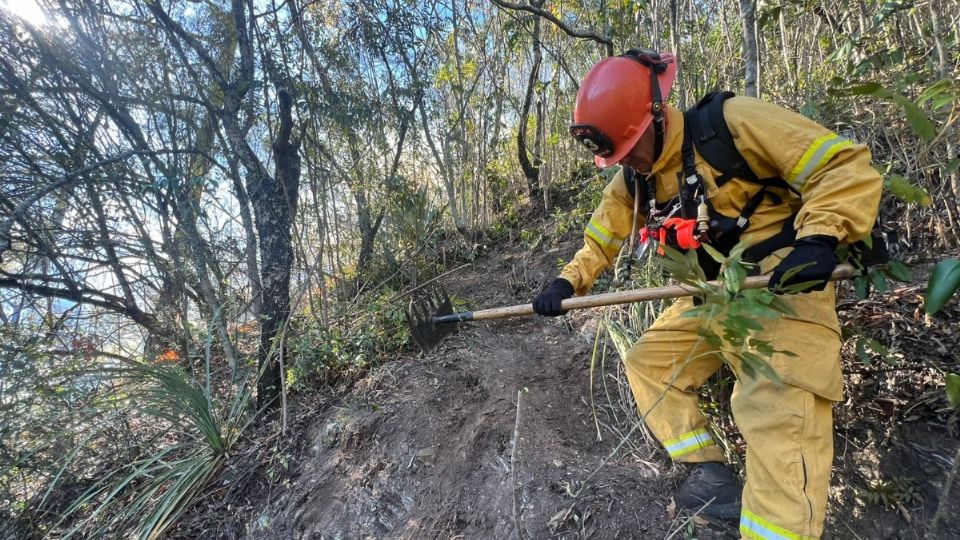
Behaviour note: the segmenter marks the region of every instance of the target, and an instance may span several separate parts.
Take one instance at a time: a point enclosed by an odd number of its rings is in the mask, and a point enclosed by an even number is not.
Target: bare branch
[[[541,8],[530,5],[513,3],[505,0],[492,0],[492,2],[502,9],[507,9],[525,11],[535,14],[550,21],[567,34],[573,37],[592,40],[605,46],[606,50],[608,56],[613,56],[613,41],[608,37],[599,35],[592,32],[579,30],[571,28],[548,11]]]
[[[152,331],[156,330],[158,322],[154,315],[143,311],[135,306],[126,304],[123,298],[86,288],[82,291],[67,289],[63,289],[42,285],[22,282],[16,279],[0,278],[0,288],[14,289],[46,297],[59,298],[76,302],[82,304],[87,304],[101,307],[128,317],[146,329]],[[99,295],[102,299],[89,297],[85,292]]]
[[[68,173],[61,179],[41,188],[18,205],[7,220],[0,225],[0,262],[4,252],[10,249],[11,243],[10,232],[14,222],[22,222],[29,208],[42,198],[53,191],[73,183],[83,175],[99,168],[115,163],[123,161],[135,155],[187,154],[198,154],[217,164],[213,157],[195,150],[181,149],[183,150],[130,150],[113,157],[89,165]]]

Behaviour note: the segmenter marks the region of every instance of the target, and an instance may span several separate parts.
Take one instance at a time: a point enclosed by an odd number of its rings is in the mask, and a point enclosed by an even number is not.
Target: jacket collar
[[[662,152],[660,157],[653,165],[651,169],[651,174],[659,174],[677,167],[681,166],[681,150],[684,128],[684,120],[683,113],[669,105],[666,109],[667,115],[667,123]]]

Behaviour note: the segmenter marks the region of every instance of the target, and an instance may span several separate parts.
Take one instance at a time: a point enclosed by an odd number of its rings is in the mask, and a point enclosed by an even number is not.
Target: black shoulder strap
[[[631,197],[636,198],[635,179],[636,172],[633,168],[629,166],[623,165],[622,167],[623,177],[626,187]]]
[[[770,182],[761,180],[750,168],[747,162],[736,148],[733,137],[729,130],[723,114],[723,103],[735,94],[731,92],[711,92],[705,96],[692,108],[684,113],[685,122],[690,126],[694,144],[697,150],[707,163],[721,172],[721,176],[715,180],[718,187],[735,177],[757,183],[766,184]]]

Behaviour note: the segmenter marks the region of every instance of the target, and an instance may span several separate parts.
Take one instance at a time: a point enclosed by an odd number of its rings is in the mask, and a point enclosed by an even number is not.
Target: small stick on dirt
[[[518,538],[522,540],[524,536],[521,521],[519,500],[520,496],[519,491],[520,484],[516,479],[516,462],[521,414],[521,394],[528,390],[522,387],[517,394],[517,408],[511,453],[511,479],[513,490],[513,511],[516,529]]]
[[[946,480],[944,487],[943,494],[939,502],[938,507],[931,521],[929,529],[924,538],[935,538],[938,523],[943,514],[948,502],[952,485],[957,475],[960,464],[960,448],[958,448],[954,458],[953,466]]]
[[[666,536],[664,540],[671,540],[676,534],[684,529],[688,523],[698,516],[702,512],[716,499],[712,497],[704,506],[700,508],[682,523],[681,523],[679,527]]]
[[[623,437],[617,445],[600,463],[594,470],[590,472],[582,482],[577,492],[572,495],[576,501],[587,485],[602,468],[619,453],[620,449],[625,445],[636,431],[641,427],[652,410],[653,410],[662,402],[666,395],[666,388],[647,410]],[[676,371],[676,372],[668,383],[668,387],[674,383],[679,377],[682,371],[682,368]],[[697,350],[703,342],[703,338],[701,336],[695,345],[693,350]],[[688,362],[694,358],[690,357],[685,361]],[[685,368],[686,363],[682,364]]]

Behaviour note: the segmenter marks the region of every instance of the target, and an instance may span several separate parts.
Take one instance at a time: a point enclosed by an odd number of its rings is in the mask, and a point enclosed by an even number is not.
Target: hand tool
[[[458,323],[533,315],[534,311],[531,303],[466,312],[454,313],[452,300],[442,288],[437,288],[411,300],[406,312],[406,317],[412,338],[425,354],[429,354],[444,338],[455,330]],[[659,287],[629,290],[576,297],[564,300],[560,306],[565,310],[571,310],[691,296],[698,290],[691,286],[681,284]],[[857,272],[852,265],[844,263],[837,266],[830,277],[830,281],[844,280],[854,276]],[[770,275],[747,277],[740,289],[752,289],[765,288],[768,284]],[[715,286],[718,282],[709,282]]]

